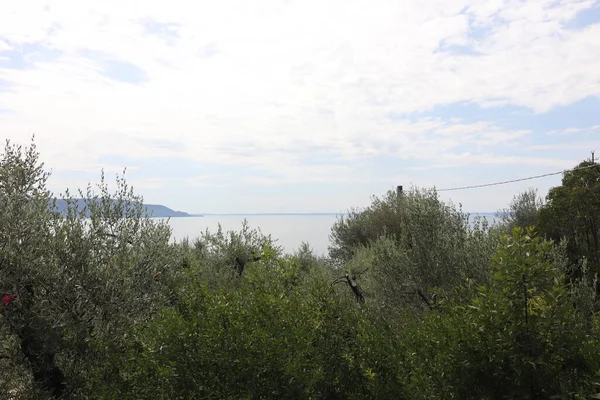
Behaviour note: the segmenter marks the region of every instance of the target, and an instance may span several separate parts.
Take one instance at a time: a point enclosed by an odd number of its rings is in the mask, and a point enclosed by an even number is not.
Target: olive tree
[[[103,175],[96,194],[90,186],[85,193],[79,192],[84,204],[67,194],[67,210],[61,213],[55,210],[53,196],[45,186],[49,176],[41,162],[34,143],[25,148],[7,142],[0,164],[0,294],[11,297],[2,310],[2,321],[11,337],[17,337],[21,354],[12,361],[29,369],[40,397],[65,397],[93,390],[95,384],[119,378],[118,370],[109,367],[118,356],[126,327],[149,318],[153,311],[164,303],[166,296],[171,248],[168,243],[170,231],[167,225],[150,219],[141,202],[122,177],[118,178],[116,193],[110,193]]]
[[[391,190],[384,199],[375,198],[370,206],[362,211],[354,211],[347,217],[340,220],[332,227],[330,257],[351,274],[364,289],[366,298],[375,299],[383,305],[400,311],[406,305],[417,305],[421,310],[433,307],[433,289],[449,289],[467,279],[483,282],[487,279],[489,263],[498,243],[498,235],[491,232],[485,220],[470,221],[470,217],[452,204],[442,202],[434,190],[413,189],[399,196]]]
[[[538,213],[544,204],[543,200],[539,197],[537,190],[531,188],[514,196],[508,208],[500,211],[497,214],[505,228],[509,234],[514,228],[519,227],[525,229],[532,226],[538,226]]]

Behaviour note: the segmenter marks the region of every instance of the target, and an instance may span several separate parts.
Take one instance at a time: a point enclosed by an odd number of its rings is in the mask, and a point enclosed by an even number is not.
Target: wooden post
[[[399,197],[401,196],[403,191],[403,187],[402,185],[398,185],[397,188],[397,196]]]

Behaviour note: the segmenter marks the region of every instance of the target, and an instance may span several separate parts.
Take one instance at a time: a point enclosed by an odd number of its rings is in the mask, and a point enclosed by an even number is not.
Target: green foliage
[[[564,238],[568,240],[568,253],[572,263],[579,263],[584,257],[590,270],[594,275],[600,271],[600,167],[590,161],[584,161],[576,167],[581,169],[565,172],[562,181],[562,185],[551,189],[547,196],[547,203],[539,212],[540,230],[553,240],[558,241]]]
[[[266,257],[273,257],[281,255],[282,250],[269,235],[265,235],[258,229],[252,229],[245,219],[239,231],[230,231],[224,232],[220,224],[216,232],[205,231],[198,237],[192,240],[186,239],[174,246],[178,254],[179,264],[184,269],[192,269],[203,276],[205,282],[212,288],[217,288],[236,277],[240,277],[257,261]]]
[[[303,273],[298,257],[287,257],[282,259],[266,259],[254,264],[247,272],[237,288],[225,287],[215,291],[209,289],[192,271],[180,293],[182,307],[178,310],[166,308],[158,319],[136,332],[137,344],[131,351],[132,363],[126,368],[131,398],[274,398],[373,398],[399,392],[395,359],[400,352],[393,350],[395,342],[392,332],[370,327],[373,320],[354,304],[339,297],[332,288],[326,271],[318,271],[318,265],[310,274]]]
[[[498,212],[498,216],[507,233],[511,233],[514,228],[518,227],[526,229],[532,226],[538,227],[538,212],[544,205],[542,200],[538,195],[537,190],[533,189],[528,189],[527,191],[517,194],[510,203],[508,208]]]
[[[24,148],[7,143],[0,167],[0,393],[30,398],[173,399],[246,399],[279,398],[333,399],[396,398],[420,399],[581,398],[597,395],[600,372],[600,325],[595,292],[598,252],[595,240],[599,176],[595,168],[566,173],[563,186],[552,190],[546,203],[534,219],[539,202],[532,191],[515,197],[504,225],[491,230],[485,220],[473,220],[452,205],[441,202],[434,191],[411,190],[399,197],[393,192],[361,211],[355,210],[332,227],[330,258],[316,257],[306,243],[293,254],[285,255],[272,239],[244,223],[239,232],[205,232],[196,239],[171,244],[168,224],[147,218],[141,200],[120,176],[115,191],[111,193],[103,175],[95,193],[90,186],[75,199],[67,193],[68,212],[57,213],[45,185],[47,177],[34,145]],[[528,227],[534,220],[550,237],[570,239],[568,243],[542,240]],[[499,237],[506,227],[516,227],[509,236]],[[356,290],[367,300],[356,302]]]
[[[555,248],[552,243],[535,236],[532,230],[524,231],[517,227],[511,237],[505,237],[493,263],[493,278],[489,284],[475,288],[476,292],[468,302],[455,303],[438,312],[431,312],[424,323],[414,326],[414,335],[409,337],[415,350],[411,355],[414,371],[410,378],[413,393],[420,393],[420,398],[463,398],[481,399],[504,398],[582,398],[597,391],[595,385],[600,365],[598,317],[594,317],[595,326],[589,327],[584,314],[573,307],[573,293],[562,275],[565,259],[560,248]]]
[[[452,204],[446,204],[440,201],[436,192],[414,189],[398,197],[390,191],[385,199],[374,199],[373,204],[362,212],[355,212],[347,218],[339,220],[332,229],[332,246],[329,254],[354,275],[364,288],[368,298],[378,302],[389,312],[401,312],[408,304],[421,310],[431,306],[431,289],[450,289],[467,278],[482,282],[487,279],[490,259],[496,248],[497,238],[490,234],[486,221],[469,221],[469,216],[456,209]]]
[[[171,232],[166,224],[158,223],[142,216],[141,199],[135,196],[122,178],[117,179],[117,193],[110,194],[103,177],[96,196],[89,187],[85,197],[88,201],[89,219],[85,211],[70,206],[66,217],[51,211],[50,192],[44,187],[49,174],[44,172],[34,145],[26,149],[7,143],[0,165],[0,237],[2,241],[0,256],[0,293],[15,295],[15,301],[5,306],[1,324],[8,326],[8,333],[20,343],[20,356],[12,360],[14,364],[29,368],[37,387],[48,396],[73,394],[87,387],[91,381],[89,374],[97,374],[99,368],[104,379],[113,379],[116,375],[105,360],[119,352],[127,326],[147,320],[162,303],[167,291],[158,276],[167,271],[170,248],[168,241]]]

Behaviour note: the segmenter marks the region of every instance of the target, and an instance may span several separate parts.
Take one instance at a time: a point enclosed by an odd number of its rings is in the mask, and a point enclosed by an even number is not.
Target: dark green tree
[[[600,272],[600,165],[585,160],[573,170],[564,173],[561,186],[551,188],[547,196],[546,203],[540,210],[538,215],[540,231],[557,242],[566,238],[569,258],[574,265],[580,265],[583,259],[587,260],[587,265],[593,274]],[[579,271],[573,271],[577,275]]]
[[[566,260],[564,249],[540,238],[533,231],[516,228],[511,236],[503,239],[501,247],[493,259],[492,278],[489,284],[477,286],[471,299],[452,304],[429,313],[424,323],[417,325],[415,335],[405,334],[414,349],[411,357],[414,368],[411,378],[412,392],[420,398],[515,399],[585,398],[598,392],[597,372],[600,367],[598,317],[593,317],[594,323],[588,323],[589,316],[575,305],[582,296],[588,296],[594,292],[586,289],[590,284],[570,285],[565,280]],[[473,288],[466,286],[465,290],[471,293]]]

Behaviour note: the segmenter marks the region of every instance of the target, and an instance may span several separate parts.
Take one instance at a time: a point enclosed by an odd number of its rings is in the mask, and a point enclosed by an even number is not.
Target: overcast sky
[[[371,195],[378,195],[398,185],[445,188],[514,179],[572,168],[600,147],[600,0],[533,0],[521,1],[419,0],[151,1],[14,1],[3,1],[0,7],[0,135],[14,142],[28,142],[34,132],[43,160],[53,173],[49,187],[57,193],[97,181],[103,168],[111,179],[126,166],[128,180],[148,203],[160,203],[176,209],[197,213],[258,212],[337,212],[369,204]],[[536,186],[544,196],[549,187],[560,184],[560,175],[517,184],[444,193],[442,197],[462,204],[466,211],[494,211],[505,206],[516,192]]]

